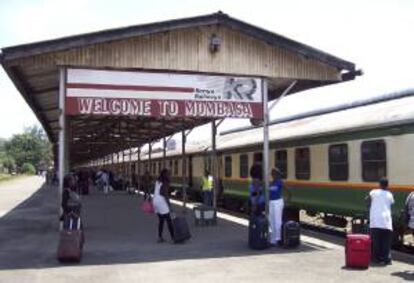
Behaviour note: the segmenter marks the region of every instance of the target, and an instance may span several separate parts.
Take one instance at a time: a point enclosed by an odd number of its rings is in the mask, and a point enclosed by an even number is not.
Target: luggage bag
[[[77,227],[73,230],[69,229],[65,229],[60,232],[59,245],[58,243],[57,259],[61,262],[80,262],[82,255],[84,239],[83,231],[79,228],[81,227],[80,218],[77,222]],[[69,227],[73,227],[73,220],[71,220],[69,226]]]
[[[176,217],[172,219],[172,220],[174,231],[174,239],[173,239],[175,243],[181,243],[191,238],[191,236],[188,224],[185,217]]]
[[[298,222],[294,221],[288,221],[283,224],[282,235],[282,241],[283,247],[287,248],[291,248],[296,247],[300,244],[300,225]]]
[[[255,215],[250,217],[249,223],[249,227],[248,242],[249,246],[251,249],[260,250],[265,249],[269,246],[268,243],[268,233],[269,229],[268,222],[265,216],[261,215],[257,216]]]
[[[345,250],[346,264],[347,267],[360,268],[368,268],[370,263],[371,255],[371,239],[369,235],[363,234],[348,234],[346,238]]]

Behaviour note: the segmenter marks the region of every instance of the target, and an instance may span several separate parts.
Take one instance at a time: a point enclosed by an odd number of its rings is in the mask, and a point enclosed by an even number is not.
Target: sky
[[[356,100],[414,87],[414,74],[412,70],[414,63],[414,0],[352,0],[342,1],[326,0],[255,1],[233,0],[153,0],[149,1],[139,0],[73,0],[69,1],[51,0],[0,0],[0,48],[99,30],[212,13],[221,10],[231,16],[322,50],[326,52],[355,63],[358,68],[364,70],[364,75],[353,81],[307,91],[285,98],[272,111],[271,118],[281,117]],[[38,123],[36,118],[1,67],[0,69],[0,137],[7,138],[22,131],[26,127]],[[219,131],[238,125],[245,125],[249,122],[243,120],[229,120],[221,125]]]

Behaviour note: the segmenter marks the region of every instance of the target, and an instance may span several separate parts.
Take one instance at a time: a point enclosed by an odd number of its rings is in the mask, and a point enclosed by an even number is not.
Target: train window
[[[178,175],[178,160],[174,160],[174,175]]]
[[[275,165],[282,173],[282,178],[285,179],[287,178],[287,150],[277,150],[279,151],[275,151]]]
[[[230,156],[226,156],[225,159],[225,177],[231,177],[232,175],[232,157]]]
[[[331,145],[329,148],[329,175],[331,180],[337,181],[341,181],[348,180],[348,173],[349,169],[348,168],[348,148],[347,144],[338,144],[336,145]]]
[[[248,176],[249,171],[248,168],[248,155],[246,154],[242,154],[238,157],[240,158],[239,167],[240,165],[239,170],[240,178],[247,178]]]
[[[366,141],[362,143],[361,148],[362,172],[362,176],[364,181],[372,182],[377,181],[382,177],[386,176],[386,148],[384,140],[375,140],[373,141]]]
[[[254,154],[253,159],[253,163],[258,163],[262,164],[263,159],[263,155],[262,152],[257,152],[255,153]]]
[[[296,179],[301,179],[305,180],[310,179],[310,152],[309,148],[296,148],[295,151],[295,171]]]
[[[169,160],[169,169],[171,173],[173,169],[173,161],[171,160]]]

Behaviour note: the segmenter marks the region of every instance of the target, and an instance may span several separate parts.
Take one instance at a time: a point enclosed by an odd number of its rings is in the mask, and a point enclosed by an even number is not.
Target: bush
[[[36,170],[34,166],[30,163],[24,163],[22,166],[22,173],[27,174],[34,175],[36,172]]]

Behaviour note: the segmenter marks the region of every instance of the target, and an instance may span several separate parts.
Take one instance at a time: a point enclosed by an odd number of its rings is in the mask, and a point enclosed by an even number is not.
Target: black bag
[[[258,215],[252,215],[249,221],[249,228],[248,243],[250,248],[258,250],[266,249],[268,246],[268,230],[269,232],[268,222],[265,216],[261,215],[257,216]]]
[[[298,222],[294,221],[287,221],[287,222],[283,224],[282,242],[284,247],[288,248],[293,247],[297,247],[300,243],[300,225]]]
[[[174,231],[174,239],[173,239],[175,243],[181,243],[191,238],[191,236],[188,224],[185,217],[176,217],[172,219],[172,220]]]

